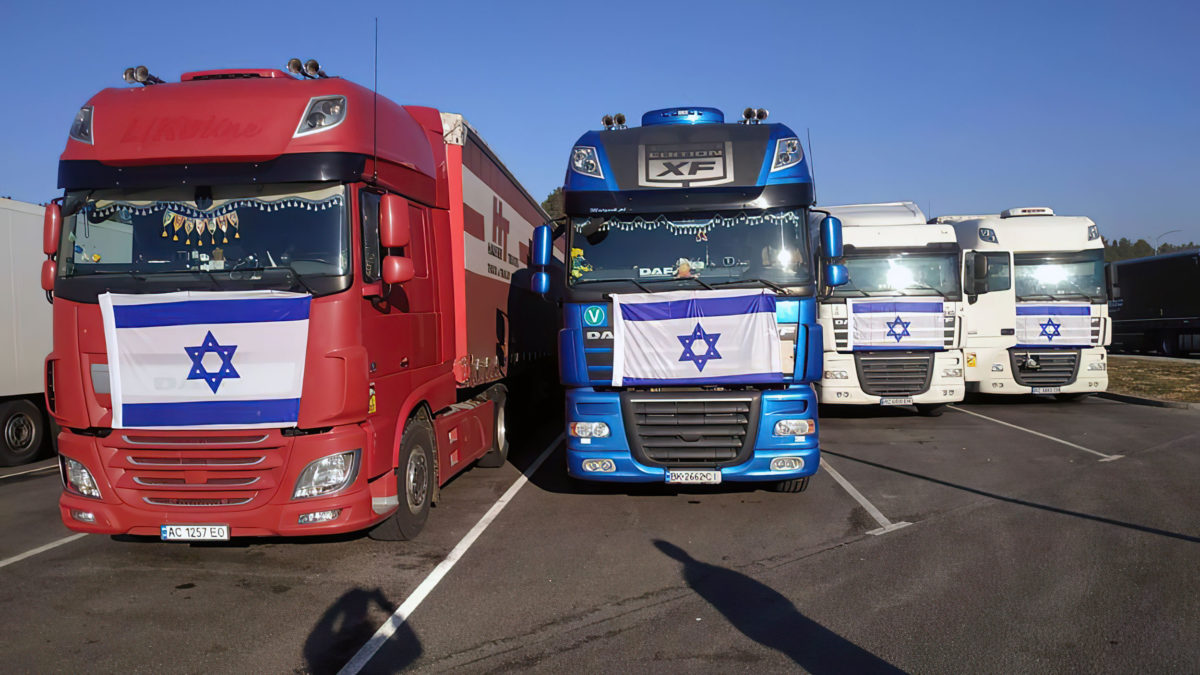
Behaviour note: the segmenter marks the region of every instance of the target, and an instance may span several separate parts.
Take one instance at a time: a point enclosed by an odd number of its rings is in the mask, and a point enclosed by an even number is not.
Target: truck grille
[[[1014,378],[1018,384],[1026,386],[1060,386],[1073,383],[1077,374],[1079,358],[1079,351],[1074,349],[1010,349],[1010,362]]]
[[[629,442],[639,460],[652,465],[725,464],[740,462],[743,453],[752,447],[752,440],[757,428],[758,395],[752,392],[696,392],[695,396],[681,397],[678,393],[664,392],[659,396],[643,392],[630,392],[622,396],[627,412]]]
[[[874,352],[867,351],[855,353],[855,360],[859,381],[863,391],[867,394],[877,396],[910,396],[924,392],[929,388],[934,360],[934,353],[930,351],[888,351]]]
[[[241,435],[198,437],[176,434],[128,432],[111,438],[112,451],[106,462],[106,469],[121,500],[130,505],[139,504],[159,510],[190,510],[206,507],[249,509],[269,500],[280,486],[283,477],[287,448],[277,433],[266,434],[257,432]]]

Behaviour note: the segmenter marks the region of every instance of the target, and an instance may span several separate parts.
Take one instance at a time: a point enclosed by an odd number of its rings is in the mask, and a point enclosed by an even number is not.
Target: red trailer
[[[380,523],[403,539],[417,535],[442,484],[471,465],[501,466],[508,451],[505,408],[522,383],[554,380],[555,306],[527,291],[528,242],[547,216],[463,118],[426,107],[401,106],[347,80],[265,69],[186,72],[178,83],[158,83],[144,71],[126,77],[145,85],[99,91],[77,114],[58,172],[65,193],[46,210],[42,284],[53,295],[54,349],[45,362],[47,408],[59,423],[63,521],[73,530],[191,540],[266,535],[313,535],[360,530]]]

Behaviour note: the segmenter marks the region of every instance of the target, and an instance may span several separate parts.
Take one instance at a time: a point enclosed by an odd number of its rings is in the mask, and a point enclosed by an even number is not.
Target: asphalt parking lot
[[[5,672],[338,672],[445,671],[645,671],[667,668],[706,672],[804,670],[812,672],[1010,672],[1014,671],[1189,672],[1200,671],[1200,496],[1200,411],[1137,406],[1098,398],[1076,403],[1026,398],[969,401],[933,420],[901,410],[822,409],[824,467],[803,494],[781,494],[733,486],[675,491],[662,487],[580,492],[565,478],[557,419],[514,437],[513,463],[499,469],[473,469],[450,483],[418,542],[397,543],[356,536],[321,541],[265,540],[193,546],[70,534],[57,519],[57,470],[45,463],[0,472],[0,601],[5,609]]]

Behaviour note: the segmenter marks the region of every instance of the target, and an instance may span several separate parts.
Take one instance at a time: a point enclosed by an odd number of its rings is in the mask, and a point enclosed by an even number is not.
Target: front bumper
[[[729,465],[718,463],[690,463],[674,466],[647,463],[636,459],[630,445],[619,392],[597,392],[589,388],[567,390],[566,401],[568,422],[605,422],[610,430],[609,437],[584,439],[568,435],[566,456],[569,476],[581,479],[619,483],[665,483],[669,468],[690,469],[719,469],[723,482],[759,482],[788,480],[813,475],[818,471],[820,453],[818,439],[816,395],[810,385],[799,385],[785,390],[762,391],[757,429],[754,434],[752,451],[744,461]],[[813,419],[814,433],[797,437],[779,437],[771,435],[775,424],[779,419]],[[771,460],[783,457],[794,457],[803,461],[800,469],[787,471],[771,470]],[[611,460],[615,470],[610,472],[593,472],[583,470],[584,460]]]
[[[846,372],[846,379],[824,379],[817,384],[820,403],[855,405],[880,405],[885,397],[869,394],[863,391],[853,353],[825,352],[824,357],[824,371]],[[929,385],[924,391],[911,395],[913,404],[941,404],[962,401],[966,390],[963,374],[963,359],[961,350],[935,351]],[[944,375],[943,370],[958,368],[960,375],[956,377]]]
[[[158,535],[163,524],[228,524],[231,537],[258,536],[295,536],[340,533],[364,529],[388,517],[372,508],[372,486],[365,477],[366,457],[360,457],[358,474],[349,486],[330,496],[298,500],[290,499],[299,474],[311,461],[340,451],[365,448],[363,430],[356,426],[344,426],[325,433],[284,438],[277,430],[253,433],[213,432],[205,446],[197,434],[158,432],[151,435],[161,443],[156,447],[138,441],[146,435],[116,429],[106,438],[82,435],[64,429],[59,435],[59,454],[82,463],[90,471],[102,494],[99,500],[64,490],[58,503],[63,521],[71,530],[105,534]],[[297,521],[304,513],[340,509],[339,517],[326,522],[302,525]],[[83,522],[72,515],[72,509],[92,514],[95,522]],[[252,481],[247,486],[227,487],[226,483]],[[233,441],[225,448],[214,443],[220,440]],[[228,504],[212,505],[217,500],[228,500]],[[228,462],[240,458],[247,460],[241,464]]]

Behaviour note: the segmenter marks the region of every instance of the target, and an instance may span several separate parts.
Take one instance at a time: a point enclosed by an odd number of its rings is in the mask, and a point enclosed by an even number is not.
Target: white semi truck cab
[[[1058,216],[1046,207],[1013,208],[996,215],[942,216],[929,222],[953,227],[963,254],[967,294],[963,312],[965,369],[967,391],[995,394],[1055,394],[1068,399],[1106,390],[1108,381],[1106,347],[1111,341],[1112,330],[1107,307],[1103,243],[1096,224],[1088,217]]]
[[[922,212],[912,201],[823,207],[843,223],[844,259],[849,272],[849,283],[837,288],[819,306],[818,318],[824,332],[824,372],[818,388],[821,403],[868,405],[915,405],[922,414],[937,415],[945,404],[964,399],[964,359],[960,345],[963,286],[960,275],[961,257],[954,229],[948,225],[930,225]]]

